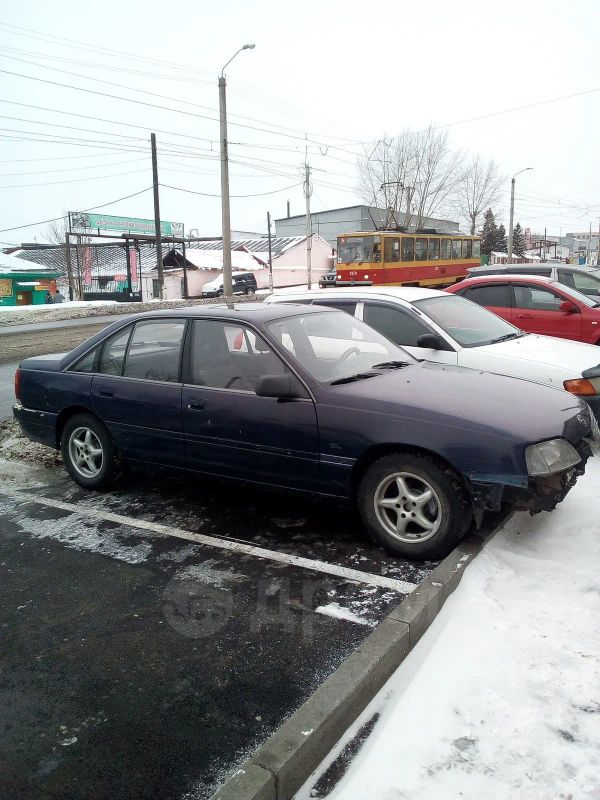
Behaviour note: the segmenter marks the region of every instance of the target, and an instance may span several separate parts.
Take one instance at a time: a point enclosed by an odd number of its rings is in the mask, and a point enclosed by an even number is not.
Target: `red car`
[[[597,298],[588,296],[548,278],[516,274],[504,274],[468,278],[450,287],[445,291],[458,294],[490,310],[522,330],[527,332],[575,340],[600,345],[600,303]]]

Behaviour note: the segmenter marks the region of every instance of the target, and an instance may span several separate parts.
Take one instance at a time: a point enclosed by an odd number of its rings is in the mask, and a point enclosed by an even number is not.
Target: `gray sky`
[[[518,0],[496,4],[462,0],[415,3],[381,0],[373,17],[368,3],[305,0],[303,4],[232,0],[213,3],[176,0],[166,4],[106,1],[99,5],[41,0],[5,5],[0,26],[0,69],[36,77],[38,81],[0,73],[0,229],[4,229],[110,201],[151,186],[149,131],[158,131],[160,183],[215,196],[209,197],[162,188],[161,216],[207,235],[220,235],[217,75],[226,60],[245,42],[256,42],[256,50],[241,53],[227,71],[232,196],[274,192],[261,197],[232,198],[232,227],[263,232],[267,209],[276,217],[285,215],[285,199],[291,200],[292,213],[303,213],[304,201],[300,184],[306,133],[314,179],[313,210],[356,204],[356,157],[363,145],[404,129],[447,124],[452,147],[494,158],[507,177],[527,165],[535,168],[517,179],[516,218],[525,226],[554,233],[598,227],[600,212],[600,90],[600,63],[600,4],[595,0]],[[152,217],[151,191],[105,209],[106,213]],[[42,240],[46,225],[0,233],[1,242]],[[39,78],[175,109],[181,113],[60,87]],[[589,94],[474,121],[462,121],[583,91]],[[107,119],[107,123],[66,114],[59,111]],[[56,41],[62,36],[86,45]],[[129,59],[105,50],[128,52]],[[508,207],[509,177],[503,207]]]

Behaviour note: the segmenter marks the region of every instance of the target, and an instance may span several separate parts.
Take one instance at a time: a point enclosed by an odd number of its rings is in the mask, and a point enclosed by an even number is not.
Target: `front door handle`
[[[113,391],[105,390],[100,390],[98,394],[102,397],[106,397],[108,398],[113,397],[114,393]]]
[[[190,402],[186,407],[190,410],[204,410],[205,406],[205,401],[203,400],[195,400]]]
[[[530,318],[534,315],[521,313],[516,315],[518,319]]]

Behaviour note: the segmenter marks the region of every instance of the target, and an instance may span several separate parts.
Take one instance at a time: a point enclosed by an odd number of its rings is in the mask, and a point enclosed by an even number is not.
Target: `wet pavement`
[[[149,798],[192,800],[205,798],[308,697],[406,593],[436,565],[395,561],[368,541],[353,511],[333,502],[308,500],[181,475],[135,471],[109,493],[86,493],[71,482],[61,469],[32,469],[13,461],[0,464],[0,797],[15,800],[89,800]],[[187,532],[209,538],[198,543],[180,538]],[[241,542],[241,552],[222,547],[233,540]],[[254,557],[249,546],[260,546],[262,557]],[[325,572],[310,568],[310,563],[324,565]],[[375,585],[383,575],[390,585]]]

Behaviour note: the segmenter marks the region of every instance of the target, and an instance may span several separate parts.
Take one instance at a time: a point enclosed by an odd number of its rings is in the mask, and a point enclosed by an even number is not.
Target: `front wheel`
[[[115,447],[105,426],[95,417],[89,414],[77,414],[67,421],[61,436],[61,450],[65,467],[74,481],[85,489],[102,489],[108,487],[114,480],[118,472]]]
[[[392,554],[415,559],[442,558],[455,546],[470,523],[471,513],[459,483],[453,474],[427,457],[398,452],[380,458],[367,469],[360,483],[358,495],[358,506],[364,524],[371,537]]]

